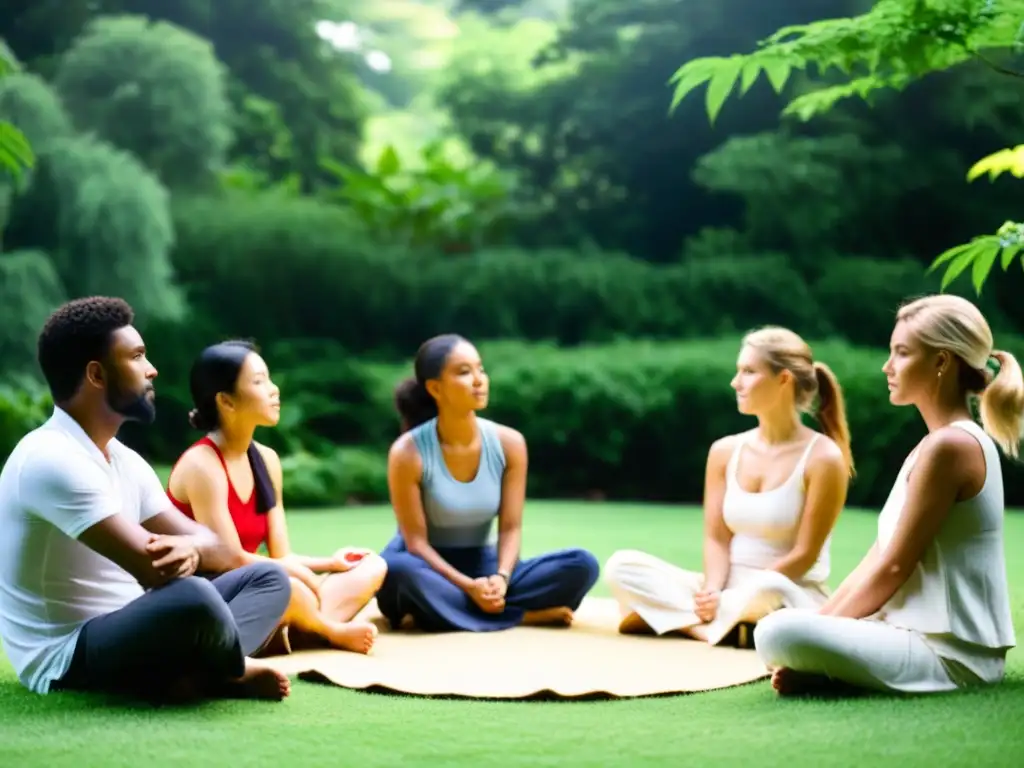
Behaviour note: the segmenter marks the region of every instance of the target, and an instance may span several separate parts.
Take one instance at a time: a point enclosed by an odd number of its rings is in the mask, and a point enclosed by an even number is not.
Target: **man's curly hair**
[[[65,401],[75,394],[82,382],[88,362],[104,360],[110,349],[112,333],[134,322],[134,313],[130,305],[121,298],[96,296],[76,299],[66,303],[53,312],[46,322],[38,338],[37,353],[38,362],[55,402]]]

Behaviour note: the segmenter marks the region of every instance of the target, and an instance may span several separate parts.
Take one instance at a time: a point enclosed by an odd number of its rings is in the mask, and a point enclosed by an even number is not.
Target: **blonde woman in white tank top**
[[[772,684],[781,695],[838,687],[923,693],[945,691],[1002,681],[1006,651],[1015,645],[1005,565],[1003,535],[1004,497],[997,443],[1010,456],[1017,457],[1024,403],[1024,379],[1017,361],[1009,353],[994,351],[991,331],[978,309],[965,299],[941,294],[917,300],[901,308],[890,342],[890,355],[884,367],[892,404],[916,406],[929,432],[904,462],[878,521],[877,539],[862,561],[824,606],[816,611],[785,610],[764,619],[754,631],[757,652],[773,674]],[[969,403],[978,394],[983,427],[974,422]]]
[[[713,644],[750,645],[742,630],[776,609],[789,606],[815,609],[826,601],[831,531],[845,502],[852,466],[842,393],[832,372],[824,364],[814,362],[809,346],[792,331],[770,326],[744,337],[733,381],[739,412],[758,417],[757,429],[721,438],[710,449],[706,470],[704,560],[703,572],[686,570],[637,550],[619,550],[607,562],[604,572],[623,617],[620,632],[680,633]],[[818,419],[827,434],[819,433],[802,424],[801,415],[818,399]]]

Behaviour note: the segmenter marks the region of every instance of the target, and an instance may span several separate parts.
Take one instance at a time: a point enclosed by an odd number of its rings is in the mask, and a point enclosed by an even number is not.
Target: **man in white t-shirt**
[[[137,694],[156,699],[183,695],[236,695],[281,699],[289,693],[289,678],[250,658],[269,640],[284,614],[290,598],[289,578],[277,564],[261,563],[236,568],[230,551],[208,530],[181,514],[169,501],[155,472],[140,455],[115,439],[117,431],[127,419],[151,424],[155,417],[153,379],[158,375],[133,324],[133,310],[121,298],[91,297],[68,302],[52,314],[38,338],[38,360],[56,403],[51,419],[21,440],[0,471],[0,640],[23,685],[40,694],[59,689],[99,690]],[[227,572],[211,580],[193,574],[197,572]]]

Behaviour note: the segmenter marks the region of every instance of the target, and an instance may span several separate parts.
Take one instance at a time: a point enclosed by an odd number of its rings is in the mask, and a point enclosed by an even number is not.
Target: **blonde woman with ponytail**
[[[830,536],[846,499],[849,480],[854,470],[842,391],[831,369],[813,359],[811,348],[793,331],[771,326],[751,333],[743,339],[732,384],[740,413],[758,418],[755,429],[718,439],[710,448],[706,469],[704,506],[705,518],[703,573],[688,571],[643,552],[624,550],[615,553],[605,565],[605,574],[623,616],[620,632],[678,633],[713,644],[750,646],[749,627],[782,606],[815,610],[828,599]],[[805,426],[800,415],[813,409],[822,433]]]
[[[940,295],[921,298],[900,308],[890,342],[890,354],[883,368],[892,404],[917,408],[929,432],[906,459],[878,519],[877,539],[860,564],[819,611],[781,611],[763,621],[755,631],[756,652],[773,672],[772,685],[782,695],[833,687],[926,693],[999,683],[1003,678],[1006,651],[1015,645],[1006,574],[1003,536],[1004,492],[998,448],[1017,458],[1024,410],[1024,376],[1011,353],[994,350],[992,333],[983,315],[972,303],[958,296]],[[982,424],[976,424],[970,407],[977,400]]]

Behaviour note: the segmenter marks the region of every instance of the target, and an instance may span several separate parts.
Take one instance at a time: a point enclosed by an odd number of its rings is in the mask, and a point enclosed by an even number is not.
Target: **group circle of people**
[[[394,394],[403,429],[388,453],[388,483],[397,531],[381,552],[347,545],[325,558],[292,552],[283,504],[283,472],[278,454],[253,439],[256,428],[278,424],[281,397],[257,348],[245,341],[225,341],[204,349],[191,369],[192,426],[203,434],[175,463],[165,488],[148,462],[115,438],[124,421],[155,421],[154,369],[128,303],[116,298],[90,297],[69,302],[50,315],[38,339],[38,360],[55,402],[50,420],[22,438],[0,471],[0,640],[23,685],[35,692],[94,690],[130,693],[159,700],[227,696],[281,699],[290,693],[290,680],[262,658],[307,647],[370,653],[378,630],[356,616],[374,598],[392,630],[488,632],[523,625],[567,627],[602,570],[593,553],[574,547],[523,560],[520,554],[528,460],[523,434],[477,415],[488,403],[488,378],[476,347],[458,335],[435,336],[419,347],[412,376]],[[1004,493],[998,450],[1017,458],[1024,412],[1024,376],[1014,356],[994,349],[990,327],[975,305],[959,297],[937,294],[906,303],[897,313],[884,370],[892,405],[916,407],[929,431],[902,465],[878,520],[876,540],[838,589],[830,592],[830,542],[855,469],[841,386],[831,369],[791,330],[768,326],[745,336],[731,383],[739,412],[757,418],[757,427],[713,442],[705,468],[703,568],[689,571],[638,550],[614,552],[602,571],[622,614],[620,633],[676,634],[702,643],[754,646],[780,695],[828,689],[937,692],[1000,682],[1007,651],[1015,645],[1004,556]],[[805,426],[801,415],[812,410],[822,431]]]

